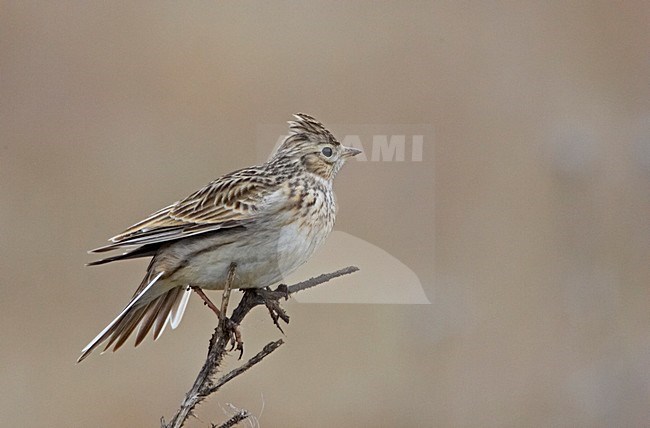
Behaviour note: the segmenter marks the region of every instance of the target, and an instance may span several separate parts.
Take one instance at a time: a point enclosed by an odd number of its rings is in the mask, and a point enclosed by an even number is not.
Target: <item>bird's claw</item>
[[[244,349],[243,346],[244,344],[241,337],[241,332],[238,324],[227,318],[226,324],[230,337],[229,342],[231,346],[229,352],[235,350],[239,350],[239,355],[238,359],[240,360],[242,358]]]
[[[279,323],[280,319],[288,324],[290,319],[285,310],[280,306],[279,299],[283,297],[287,300],[289,296],[287,285],[280,284],[275,291],[268,288],[256,290],[267,308],[275,326],[284,334],[285,334]]]

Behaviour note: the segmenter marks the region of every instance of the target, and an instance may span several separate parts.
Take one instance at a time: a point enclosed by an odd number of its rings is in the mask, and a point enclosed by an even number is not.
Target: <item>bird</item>
[[[81,352],[78,363],[106,342],[103,352],[119,349],[135,331],[135,347],[140,344],[152,329],[155,341],[169,323],[173,330],[179,325],[193,288],[204,290],[223,290],[231,263],[237,266],[231,288],[264,288],[281,280],[308,260],[324,242],[334,226],[337,208],[332,182],[343,165],[362,150],[343,146],[324,125],[309,115],[297,112],[289,123],[289,134],[264,164],[241,169],[221,176],[187,197],[157,211],[110,239],[109,244],[95,249],[88,253],[103,253],[119,249],[126,252],[87,263],[92,266],[123,260],[151,257],[146,274],[127,305]]]

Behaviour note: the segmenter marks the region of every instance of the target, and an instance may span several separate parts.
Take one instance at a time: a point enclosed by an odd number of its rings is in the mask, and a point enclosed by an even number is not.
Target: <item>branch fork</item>
[[[219,317],[219,322],[209,342],[208,353],[205,361],[191,388],[187,393],[178,410],[168,424],[161,417],[161,428],[180,428],[193,413],[195,407],[210,395],[215,393],[225,384],[243,373],[261,361],[285,342],[281,339],[267,344],[263,349],[241,366],[215,380],[216,374],[226,354],[235,349],[240,351],[239,360],[243,354],[243,346],[239,326],[246,315],[255,307],[259,305],[265,305],[268,310],[275,325],[284,333],[279,324],[279,320],[289,323],[289,316],[279,303],[282,298],[286,300],[293,294],[326,282],[332,279],[358,271],[358,267],[352,266],[333,272],[320,275],[290,286],[282,284],[275,289],[246,289],[240,302],[233,312],[230,318],[226,317],[229,300],[236,268],[236,263],[230,263],[228,274],[222,297],[220,310],[218,309],[200,289],[192,288]],[[242,410],[218,427],[231,427],[250,416],[249,411]],[[231,349],[226,349],[231,343]]]

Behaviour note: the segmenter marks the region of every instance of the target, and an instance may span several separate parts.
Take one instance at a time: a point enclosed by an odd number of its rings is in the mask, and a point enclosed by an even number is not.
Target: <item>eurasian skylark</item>
[[[190,286],[211,290],[223,289],[230,264],[234,262],[237,266],[233,288],[263,288],[277,282],[307,261],[332,230],[336,213],[336,204],[332,186],[333,179],[348,158],[361,152],[356,149],[342,146],[324,126],[309,115],[297,114],[289,124],[290,133],[268,162],[224,175],[191,195],[156,212],[111,239],[111,244],[91,251],[97,253],[126,248],[126,253],[95,261],[91,265],[142,257],[152,257],[146,274],[131,300],[115,319],[82,350],[78,363],[106,341],[105,349],[117,350],[137,328],[135,345],[139,345],[152,328],[154,340],[159,337],[168,323],[174,328],[179,324],[191,293]]]

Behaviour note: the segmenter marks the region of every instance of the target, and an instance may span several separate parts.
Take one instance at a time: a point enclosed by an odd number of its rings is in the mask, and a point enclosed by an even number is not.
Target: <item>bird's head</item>
[[[279,147],[274,156],[275,159],[290,159],[299,161],[306,170],[328,180],[332,180],[346,160],[360,153],[358,149],[344,146],[317,120],[307,114],[299,113],[294,115],[296,120],[289,122],[289,135]]]

